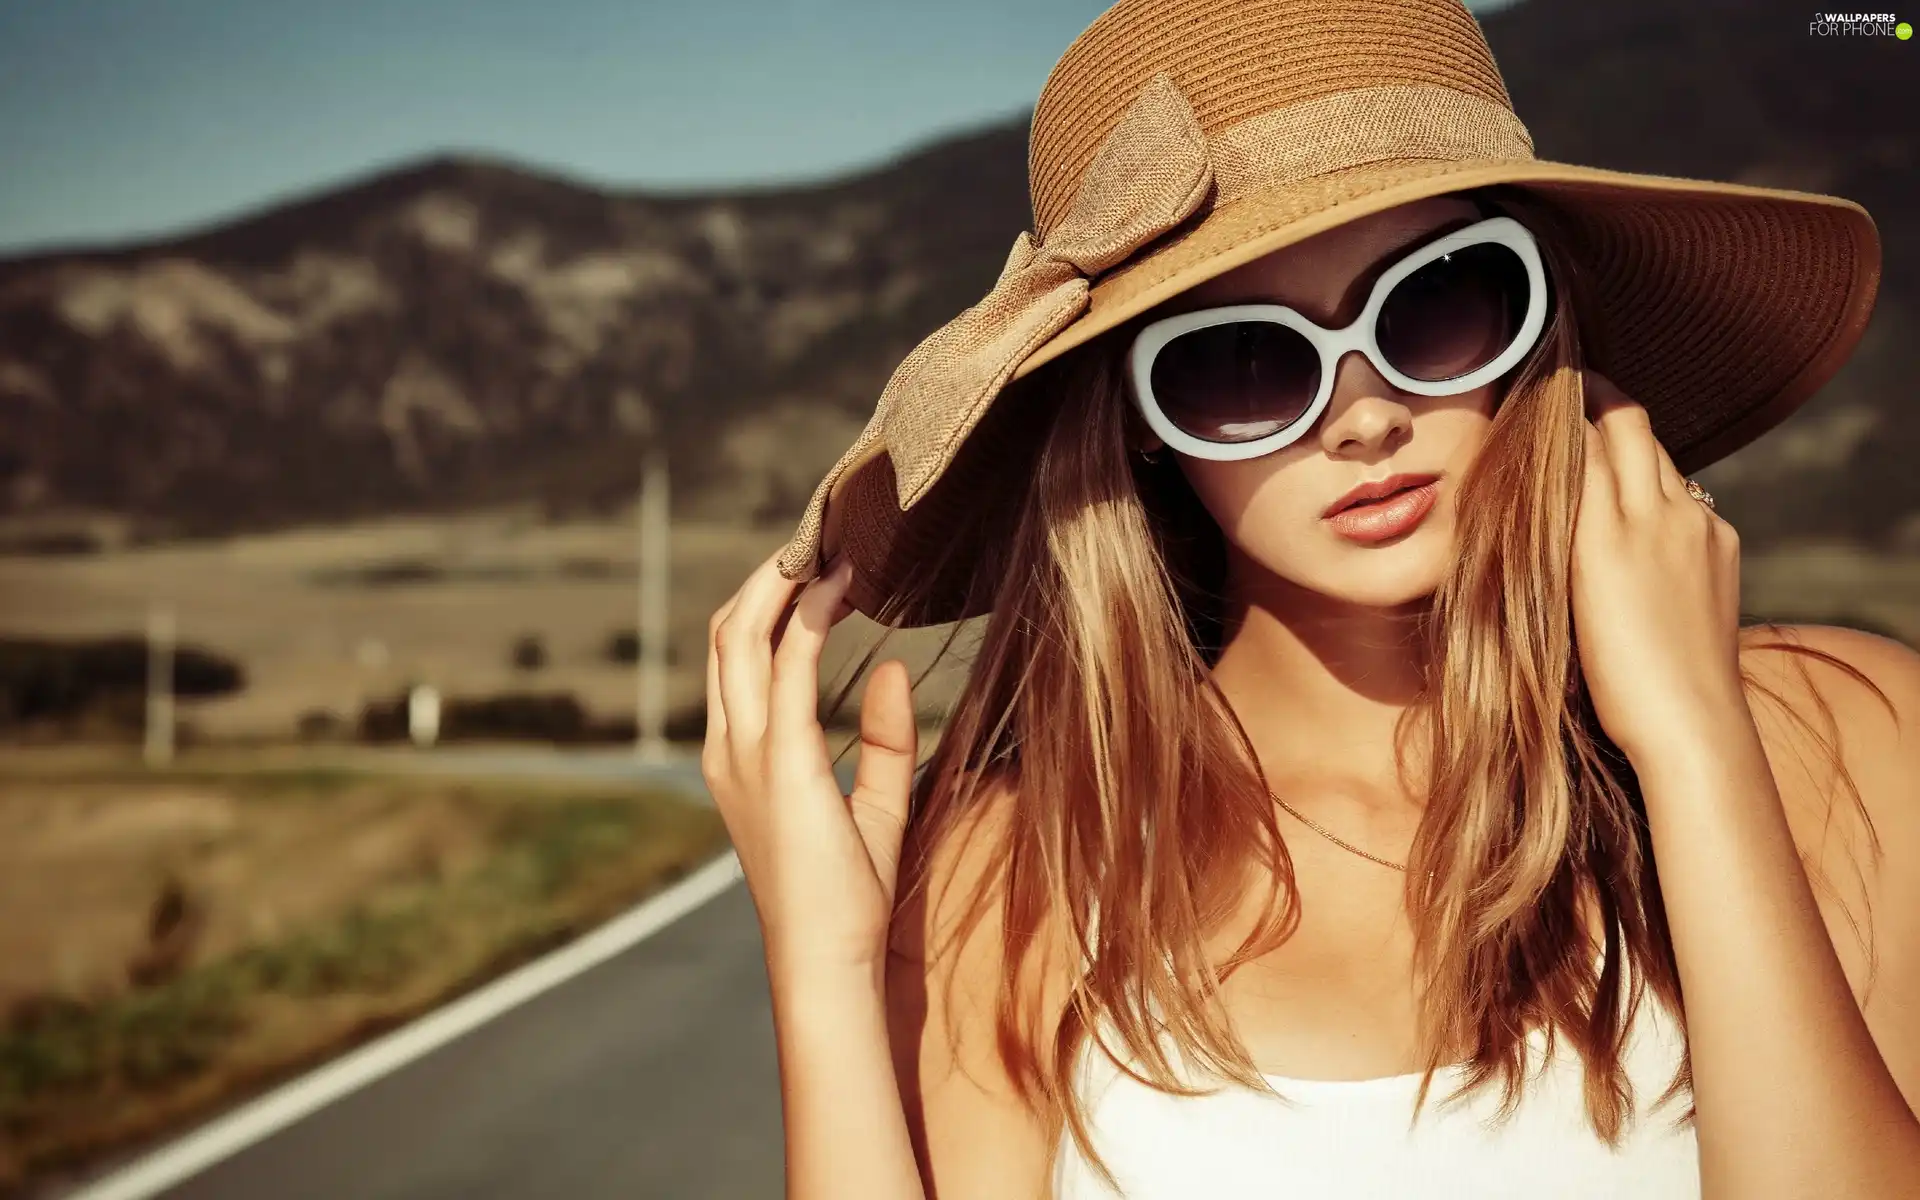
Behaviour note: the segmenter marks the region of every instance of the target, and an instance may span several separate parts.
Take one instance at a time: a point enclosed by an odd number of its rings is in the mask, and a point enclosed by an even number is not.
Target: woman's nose
[[[1331,455],[1350,458],[1392,454],[1411,434],[1412,413],[1401,395],[1359,351],[1349,351],[1338,364],[1334,390],[1320,428],[1323,448]]]

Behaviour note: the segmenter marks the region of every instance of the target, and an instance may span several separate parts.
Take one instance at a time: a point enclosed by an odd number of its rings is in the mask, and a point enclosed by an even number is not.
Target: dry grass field
[[[0,557],[0,633],[61,638],[140,632],[150,603],[174,608],[180,638],[239,660],[249,677],[241,693],[184,706],[181,715],[209,740],[293,738],[301,714],[325,709],[351,721],[369,699],[391,697],[410,682],[431,682],[447,695],[483,695],[515,690],[570,691],[599,719],[632,715],[635,707],[635,670],[605,657],[611,635],[636,627],[636,529],[621,523],[545,524],[523,513],[508,511],[458,517],[411,519],[64,557]],[[703,704],[706,619],[791,532],[691,522],[675,524],[671,537],[669,711]],[[850,651],[870,645],[878,629],[858,616],[836,630],[822,674],[830,684]],[[936,634],[896,635],[885,652],[918,669],[933,657]],[[537,671],[516,671],[509,656],[514,640],[529,633],[543,640],[548,664]],[[959,676],[943,667],[921,692],[923,708],[949,699]]]
[[[601,921],[726,849],[725,831],[715,810],[623,783],[491,782],[365,774],[321,766],[231,769],[189,759],[162,775],[101,755],[90,768],[64,755],[14,754],[0,773],[0,1191],[104,1148],[172,1128],[231,1098],[376,1034]]]

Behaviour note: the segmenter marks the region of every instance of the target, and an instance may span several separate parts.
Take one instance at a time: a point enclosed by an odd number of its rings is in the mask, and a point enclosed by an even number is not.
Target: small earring
[[[1136,451],[1140,458],[1144,461],[1150,463],[1157,463],[1161,461],[1159,457],[1159,447],[1153,450],[1141,449]]]

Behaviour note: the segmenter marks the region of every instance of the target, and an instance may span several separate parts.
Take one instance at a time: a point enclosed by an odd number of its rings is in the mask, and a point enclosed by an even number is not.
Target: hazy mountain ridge
[[[539,497],[556,509],[621,503],[632,494],[645,441],[662,436],[676,462],[677,505],[742,518],[788,519],[866,419],[891,368],[919,337],[984,294],[1030,215],[1025,192],[1025,127],[1017,124],[943,142],[859,178],[806,188],[667,197],[611,193],[485,161],[441,159],[391,172],[188,237],[116,249],[45,254],[0,264],[0,401],[9,433],[0,449],[0,512],[18,515],[78,508],[137,513],[188,530],[211,531]],[[1887,246],[1881,312],[1853,364],[1792,423],[1706,475],[1751,539],[1801,532],[1888,533],[1920,507],[1911,467],[1920,427],[1905,402],[1916,363],[1912,296],[1920,268],[1920,158],[1902,119],[1914,93],[1899,43],[1807,38],[1803,19],[1732,4],[1586,6],[1534,0],[1487,19],[1486,30],[1542,157],[1831,192],[1860,200],[1877,217]]]
[[[1021,137],[999,130],[946,143],[865,178],[795,193],[662,199],[610,195],[484,162],[441,159],[188,238],[109,251],[47,255],[0,265],[0,387],[13,414],[3,502],[12,513],[60,504],[154,512],[193,527],[218,528],[547,494],[558,505],[614,500],[632,488],[643,439],[663,430],[679,463],[728,473],[724,435],[737,416],[804,407],[835,431],[865,418],[889,367],[930,326],[986,289],[1025,213]],[[956,210],[931,227],[923,218],[932,191]]]

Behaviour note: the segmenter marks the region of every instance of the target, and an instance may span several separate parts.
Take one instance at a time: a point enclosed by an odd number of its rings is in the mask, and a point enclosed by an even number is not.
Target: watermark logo
[[[1891,13],[1814,13],[1809,25],[1809,35],[1820,37],[1859,37],[1866,36],[1893,37],[1904,41],[1912,38],[1912,25]]]

